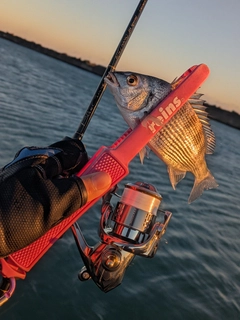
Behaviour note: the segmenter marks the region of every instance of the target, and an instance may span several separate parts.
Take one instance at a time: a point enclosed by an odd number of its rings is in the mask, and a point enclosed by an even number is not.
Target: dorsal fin
[[[190,98],[189,100],[188,100],[193,108],[199,119],[202,125],[205,137],[206,145],[206,154],[211,154],[214,152],[215,148],[215,136],[211,128],[210,122],[209,121],[208,114],[205,110],[206,108],[203,104],[204,100],[200,99],[202,95],[203,94],[194,93]]]

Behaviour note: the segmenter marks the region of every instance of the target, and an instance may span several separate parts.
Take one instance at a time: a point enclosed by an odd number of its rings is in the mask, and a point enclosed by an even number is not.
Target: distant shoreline
[[[87,60],[82,60],[78,58],[72,57],[64,53],[60,53],[55,51],[51,49],[46,48],[34,42],[30,41],[24,39],[9,33],[0,31],[0,37],[15,43],[33,50],[64,62],[74,66],[85,70],[95,74],[101,76],[105,73],[105,67],[100,65],[94,64]],[[233,111],[228,111],[216,106],[205,103],[206,109],[209,114],[209,118],[225,124],[240,130],[240,115]]]

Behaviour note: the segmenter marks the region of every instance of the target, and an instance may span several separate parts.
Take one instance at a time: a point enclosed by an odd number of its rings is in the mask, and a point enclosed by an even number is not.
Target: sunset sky
[[[240,0],[149,0],[116,70],[132,71],[156,76],[170,82],[194,64],[206,63],[212,72],[200,90],[207,101],[228,110],[233,110],[240,113],[239,95],[240,73]],[[134,11],[138,4],[139,0],[0,0],[0,30],[14,34],[47,47],[98,64],[107,66]]]

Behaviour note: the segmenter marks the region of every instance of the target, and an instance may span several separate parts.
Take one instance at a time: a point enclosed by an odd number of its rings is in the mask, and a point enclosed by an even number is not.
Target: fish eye
[[[138,79],[136,75],[132,74],[131,75],[127,77],[127,84],[131,86],[136,86],[138,82]]]

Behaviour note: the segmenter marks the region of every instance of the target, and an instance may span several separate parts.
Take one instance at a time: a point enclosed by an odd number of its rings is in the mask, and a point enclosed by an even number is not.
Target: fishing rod
[[[0,273],[3,277],[2,283],[0,285],[0,306],[6,302],[12,295],[15,289],[16,283],[16,278],[24,279],[26,275],[26,271],[29,271],[32,267],[43,255],[49,248],[48,237],[43,238],[43,243],[39,244],[39,241],[34,242],[37,247],[37,251],[36,248],[31,253],[31,247],[26,247],[19,251],[21,257],[20,260],[14,258],[0,259]],[[148,0],[140,0],[136,9],[117,47],[109,64],[104,73],[88,108],[78,128],[73,137],[73,138],[81,140],[99,103],[102,96],[107,86],[104,79],[110,71],[114,71],[127,44],[134,30],[141,15]],[[63,233],[66,231],[65,224],[58,224]],[[72,226],[70,224],[68,228]],[[26,263],[28,266],[26,269]]]
[[[148,0],[140,0],[138,5],[126,29],[110,62],[103,75],[90,104],[78,128],[73,137],[73,138],[77,139],[82,140],[84,134],[96,109],[107,86],[104,80],[108,73],[114,71],[127,44],[134,30],[141,15]]]

